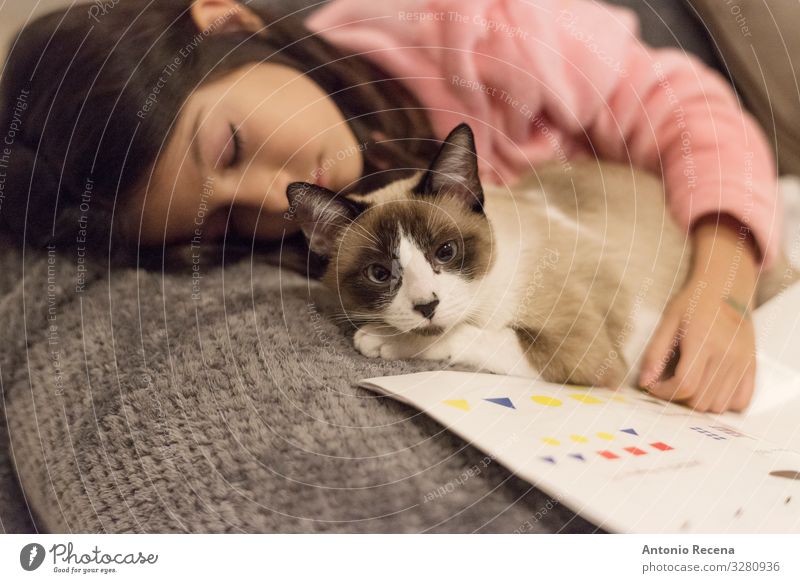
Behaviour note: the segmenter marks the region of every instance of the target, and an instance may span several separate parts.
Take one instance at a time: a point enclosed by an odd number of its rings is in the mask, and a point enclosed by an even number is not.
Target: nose
[[[426,319],[431,319],[439,303],[439,299],[435,299],[427,303],[417,304],[414,305],[414,310],[422,314]]]

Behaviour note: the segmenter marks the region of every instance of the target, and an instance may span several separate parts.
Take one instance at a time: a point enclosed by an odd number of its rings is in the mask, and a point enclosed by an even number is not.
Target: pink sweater
[[[427,109],[437,138],[443,139],[458,122],[467,121],[475,132],[483,179],[494,183],[513,182],[538,162],[550,159],[571,160],[592,156],[626,162],[663,174],[671,213],[687,229],[694,220],[707,213],[727,212],[751,228],[763,255],[763,265],[769,268],[778,253],[782,210],[777,190],[775,161],[762,131],[740,104],[722,77],[695,58],[676,49],[655,49],[644,45],[638,36],[638,19],[629,9],[581,0],[334,0],[308,17],[305,25],[345,51],[361,53],[407,85]]]

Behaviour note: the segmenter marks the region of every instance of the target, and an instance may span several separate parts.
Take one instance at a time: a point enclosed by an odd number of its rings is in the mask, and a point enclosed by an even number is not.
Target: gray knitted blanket
[[[317,283],[249,258],[223,267],[166,273],[94,267],[60,255],[27,255],[23,274],[20,254],[5,251],[0,261],[5,274],[0,305],[3,414],[0,447],[0,518],[4,532],[585,532],[596,529],[423,414],[397,402],[354,387],[360,378],[436,368],[433,363],[392,363],[364,358],[351,347],[352,329],[331,323],[332,301]]]

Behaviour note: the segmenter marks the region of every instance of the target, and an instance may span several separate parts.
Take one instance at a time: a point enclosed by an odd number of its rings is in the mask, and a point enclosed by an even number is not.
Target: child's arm
[[[759,269],[772,266],[779,250],[781,206],[777,193],[775,161],[764,134],[751,115],[743,111],[728,83],[696,59],[673,49],[654,49],[633,42],[624,61],[626,75],[606,97],[606,107],[600,109],[588,133],[602,155],[661,170],[672,215],[691,232],[693,265],[686,283],[666,309],[652,342],[647,348],[639,382],[659,398],[684,402],[698,411],[744,410],[753,395],[755,379],[755,334],[750,314]],[[667,380],[658,380],[676,348],[680,352],[675,374]],[[622,134],[623,140],[607,139]]]
[[[658,397],[683,402],[700,411],[744,410],[753,395],[755,379],[755,333],[750,316],[759,269],[771,267],[779,250],[781,206],[777,193],[775,161],[764,134],[751,115],[743,111],[728,83],[697,60],[672,49],[651,49],[639,44],[632,46],[626,64],[629,74],[608,97],[608,111],[601,111],[589,134],[618,131],[623,134],[625,147],[634,163],[661,167],[670,209],[679,222],[688,227],[691,234],[693,265],[686,283],[666,309],[658,329],[645,354],[640,383]],[[675,349],[679,349],[679,360],[673,377],[658,381]],[[596,139],[602,148],[610,142]]]
[[[728,409],[740,411],[748,404],[754,391],[755,371],[755,337],[753,323],[750,316],[758,271],[756,245],[747,228],[730,215],[707,215],[697,221],[692,231],[693,263],[687,282],[665,311],[658,329],[645,355],[640,384],[649,387],[651,393],[661,398],[681,401],[698,410],[719,413]],[[656,382],[676,347],[680,347],[680,358],[674,376],[664,381]]]

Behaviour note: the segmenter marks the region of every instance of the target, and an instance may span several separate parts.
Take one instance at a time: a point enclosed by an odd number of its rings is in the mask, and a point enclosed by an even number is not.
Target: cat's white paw
[[[361,354],[369,358],[376,358],[381,356],[381,347],[388,336],[386,329],[371,324],[367,324],[357,330],[354,336],[354,346]]]
[[[426,358],[426,350],[428,343],[414,334],[405,334],[392,329],[371,324],[367,324],[356,332],[354,339],[354,344],[357,350],[365,356],[372,358],[382,358],[386,360],[392,360],[416,358]]]
[[[370,358],[382,358],[388,360],[393,360],[407,358],[410,356],[403,341],[405,335],[395,330],[382,326],[367,324],[356,332],[354,339],[354,344],[357,350],[362,354]]]

